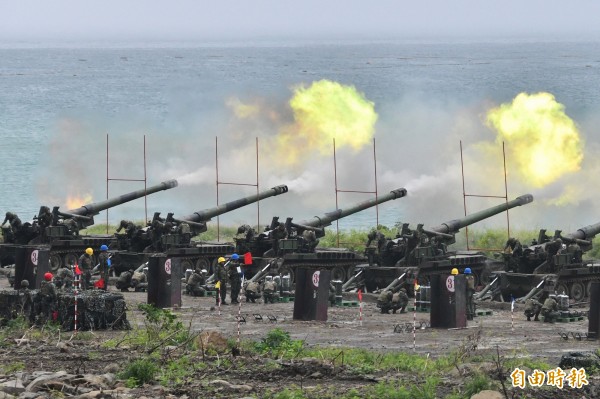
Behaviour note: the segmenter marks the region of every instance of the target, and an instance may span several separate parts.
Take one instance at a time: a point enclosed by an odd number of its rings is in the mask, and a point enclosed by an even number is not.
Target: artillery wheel
[[[555,291],[557,294],[561,294],[563,293],[568,296],[570,296],[569,290],[568,286],[564,283],[558,283],[555,287]]]
[[[192,260],[187,259],[183,259],[181,262],[181,269],[184,274],[185,272],[185,271],[189,269],[193,271],[194,269],[194,264]],[[201,270],[203,269],[198,269]]]
[[[49,264],[50,266],[50,270],[55,273],[58,269],[62,267],[63,261],[60,255],[58,254],[51,254],[50,256],[50,260]]]
[[[211,268],[211,264],[209,260],[206,258],[200,258],[196,261],[195,266],[195,270],[200,270],[204,269],[208,271],[209,273],[213,273],[214,268]],[[216,258],[213,264],[216,265]],[[194,266],[189,268],[194,269]]]
[[[582,302],[585,297],[586,293],[584,284],[580,282],[573,282],[570,287],[570,297],[576,302]]]
[[[68,253],[64,255],[64,264],[66,267],[71,266],[73,266],[78,263],[78,258],[76,254],[72,253]]]
[[[339,266],[337,266],[332,269],[331,274],[331,281],[339,280],[343,282],[347,281],[346,280],[346,272],[343,267]]]

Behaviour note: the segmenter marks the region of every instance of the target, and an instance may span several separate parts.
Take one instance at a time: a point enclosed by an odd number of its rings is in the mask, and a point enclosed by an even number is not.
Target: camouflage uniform
[[[272,280],[267,280],[269,281],[265,281],[263,288],[263,293],[264,303],[274,303],[275,301],[276,295],[276,288],[277,290],[276,283]]]
[[[53,321],[53,314],[56,309],[57,305],[57,293],[56,288],[53,282],[49,281],[42,281],[39,292],[38,296],[37,311],[36,310],[38,324],[42,324],[48,321]]]
[[[473,298],[475,291],[475,277],[471,274],[466,274],[466,285],[467,319],[469,320],[473,320],[475,313],[475,306]]]
[[[132,287],[132,284],[133,270],[130,269],[129,271],[125,271],[120,274],[118,279],[116,283],[115,284],[116,288],[121,290],[123,292],[128,292],[128,288]]]
[[[531,298],[526,300],[525,305],[524,313],[527,318],[528,321],[531,321],[531,317],[534,317],[534,321],[538,321],[539,319],[538,317],[541,311],[542,305],[540,302],[535,299]]]
[[[544,322],[554,322],[555,319],[559,317],[560,313],[558,311],[558,304],[554,298],[549,297],[545,300],[543,305],[541,309],[541,313],[544,318]]]
[[[246,302],[250,301],[254,303],[256,302],[256,299],[260,299],[261,295],[260,294],[260,287],[258,283],[254,281],[248,283],[245,289],[245,292]]]
[[[221,300],[221,304],[225,305],[227,304],[226,299],[226,294],[228,278],[228,271],[225,265],[225,261],[217,264],[215,273],[217,281],[220,281],[220,286],[218,294],[219,294]],[[217,305],[219,300],[217,296]]]
[[[85,290],[91,288],[91,273],[94,266],[93,264],[93,260],[92,256],[91,256],[86,253],[82,254],[78,260],[78,264],[83,274],[83,280],[81,285],[81,289]]]
[[[392,308],[392,304],[393,292],[390,290],[385,290],[380,293],[377,302],[377,307],[381,309],[381,313],[389,314],[389,312]]]
[[[279,224],[276,228],[272,230],[270,235],[272,240],[273,240],[273,250],[276,256],[279,252],[279,242],[277,242],[281,239],[286,239],[288,236],[287,229],[286,231],[285,226],[283,223],[279,223]]]
[[[231,303],[239,303],[238,298],[241,288],[241,277],[238,268],[240,265],[238,261],[231,261],[228,266],[229,270],[228,270],[230,286],[231,286]]]
[[[70,269],[63,267],[58,270],[54,279],[55,286],[59,289],[72,289],[73,285],[73,273]]]
[[[140,291],[145,290],[147,287],[147,281],[146,274],[142,271],[134,271],[131,281],[131,285],[137,293],[137,291]]]
[[[98,257],[99,269],[100,278],[104,280],[104,288],[102,288],[106,291],[108,290],[109,278],[109,255],[107,251],[101,251],[101,252]]]
[[[194,271],[187,280],[186,285],[186,293],[189,295],[199,297],[199,296],[203,297],[206,293],[205,284],[206,284],[205,279],[201,274],[196,271]]]
[[[398,309],[400,309],[400,313],[405,313],[406,311],[406,306],[408,305],[409,299],[405,289],[402,289],[392,295],[392,304],[391,308],[394,314],[395,313],[396,313]]]

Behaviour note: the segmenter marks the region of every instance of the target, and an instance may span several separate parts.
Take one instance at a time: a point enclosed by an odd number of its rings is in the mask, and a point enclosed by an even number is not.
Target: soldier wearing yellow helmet
[[[94,264],[93,253],[94,253],[93,249],[88,247],[83,255],[81,255],[78,261],[78,264],[83,274],[83,281],[81,285],[81,289],[85,290],[91,287],[91,274]]]
[[[226,294],[228,278],[228,272],[225,265],[226,261],[225,257],[219,257],[217,261],[218,262],[216,268],[215,272],[216,282],[215,287],[217,287],[217,298],[216,296],[217,305],[219,305],[219,299],[222,305],[227,305],[226,298]]]

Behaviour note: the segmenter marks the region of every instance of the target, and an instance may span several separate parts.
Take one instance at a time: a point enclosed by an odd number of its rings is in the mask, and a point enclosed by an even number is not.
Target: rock
[[[16,397],[12,395],[5,392],[0,392],[0,399],[13,399]]]
[[[499,392],[490,390],[484,390],[470,397],[472,398],[469,399],[505,399],[504,395]]]
[[[319,372],[315,372],[313,373],[308,377],[317,379],[319,378],[322,378],[323,376],[323,374]]]
[[[61,353],[67,353],[69,350],[67,344],[63,342],[59,342],[56,346],[57,346]]]
[[[211,385],[215,385],[222,386],[229,388],[230,388],[232,384],[224,380],[214,380],[208,383]]]
[[[25,388],[21,379],[17,377],[17,379],[9,381],[4,382],[0,384],[0,391],[9,394],[13,395],[17,395],[25,391]]]
[[[43,374],[36,378],[26,387],[26,391],[31,392],[36,392],[38,389],[38,387],[47,382],[53,380],[58,380],[67,378],[67,373],[64,371],[60,371],[55,373],[47,373]]]
[[[244,385],[246,384],[240,385],[232,384],[224,380],[214,380],[209,383],[211,385],[215,385],[223,387],[229,389],[237,391],[243,391],[247,392],[253,390],[253,387],[249,385]]]
[[[104,383],[105,384],[110,387],[112,387],[114,384],[116,380],[116,378],[115,374],[111,373],[106,373],[101,376],[101,377]]]
[[[598,366],[600,362],[598,356],[593,352],[570,352],[570,353],[563,355],[560,360],[559,367],[563,369],[578,368],[586,368],[590,369]]]
[[[105,373],[110,373],[115,374],[119,372],[120,368],[118,364],[114,363],[109,363],[109,364],[105,366],[103,370],[104,370]]]
[[[205,352],[209,349],[212,349],[218,353],[224,353],[228,351],[228,346],[227,339],[223,335],[218,332],[212,331],[205,331],[200,334],[197,339],[197,345],[200,350]]]

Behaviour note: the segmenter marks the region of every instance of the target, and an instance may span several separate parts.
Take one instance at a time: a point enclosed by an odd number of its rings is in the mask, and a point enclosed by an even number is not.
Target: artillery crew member
[[[265,282],[263,288],[263,293],[264,303],[274,303],[276,298],[276,292],[277,288],[276,284],[273,280],[273,276],[268,276],[265,278]]]
[[[203,269],[199,272],[195,269],[188,279],[186,283],[186,294],[197,297],[202,297],[206,295],[206,289],[205,287],[207,270]]]
[[[228,268],[229,280],[231,288],[231,304],[239,304],[238,298],[241,288],[241,272],[239,260],[239,255],[236,253],[234,253],[231,258]]]
[[[72,289],[73,285],[73,271],[65,267],[58,270],[56,275],[54,279],[54,283],[57,289]]]
[[[288,238],[288,233],[285,227],[284,223],[280,222],[276,228],[271,231],[270,236],[270,237],[273,241],[273,250],[275,255],[278,255],[279,251],[279,240]]]
[[[226,294],[228,278],[228,272],[225,265],[226,261],[224,257],[219,257],[215,273],[216,280],[216,287],[218,287],[217,295],[216,300],[218,306],[219,302],[219,297],[222,305],[227,305],[226,298]]]
[[[475,291],[475,279],[472,273],[470,268],[466,267],[464,271],[466,278],[466,290],[467,320],[473,320],[475,315],[475,306],[473,298]]]
[[[396,313],[399,308],[401,314],[406,312],[406,306],[408,305],[409,299],[405,288],[401,288],[399,291],[394,293],[392,297],[392,304],[391,308],[394,314]]]
[[[544,318],[544,322],[554,322],[556,318],[558,318],[560,314],[558,311],[558,305],[557,301],[552,297],[554,296],[549,296],[544,302],[543,307],[542,305],[541,313]]]
[[[392,308],[392,302],[393,294],[392,290],[385,290],[380,293],[378,298],[377,301],[377,307],[381,309],[381,313],[384,314],[389,314],[389,312]]]
[[[85,253],[81,255],[78,261],[78,264],[83,273],[83,282],[81,288],[84,290],[91,288],[91,277],[93,266],[94,268],[92,255],[93,255],[93,248],[86,248]]]
[[[131,285],[134,289],[136,292],[145,290],[147,287],[147,279],[146,275],[143,270],[139,271],[137,270],[133,273],[131,281]]]
[[[1,226],[4,226],[8,220],[10,228],[4,238],[4,242],[12,242],[16,241],[18,233],[22,227],[22,222],[15,213],[7,212],[4,220]]]
[[[125,271],[120,274],[118,279],[116,283],[115,284],[116,288],[121,290],[121,292],[128,292],[130,287],[132,287],[132,279],[134,272],[133,268],[128,270],[129,271]]]
[[[527,321],[531,321],[531,317],[534,317],[534,321],[539,321],[539,318],[538,318],[542,308],[542,303],[533,298],[530,298],[525,301],[525,306],[524,313],[527,318]]]
[[[44,280],[41,284],[39,294],[37,298],[37,303],[36,312],[38,324],[42,324],[48,321],[52,321],[54,318],[54,312],[56,309],[57,294],[55,285],[52,281],[54,276],[50,272],[44,274]]]
[[[109,276],[109,270],[111,263],[110,258],[108,252],[108,247],[103,244],[100,248],[101,252],[98,257],[100,278],[104,283],[99,288],[104,290],[108,290]]]
[[[260,299],[261,296],[260,291],[260,287],[258,283],[254,281],[250,281],[246,286],[245,288],[245,292],[246,302],[247,302],[251,301],[252,303],[256,303],[256,299]]]

